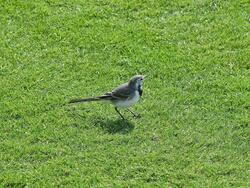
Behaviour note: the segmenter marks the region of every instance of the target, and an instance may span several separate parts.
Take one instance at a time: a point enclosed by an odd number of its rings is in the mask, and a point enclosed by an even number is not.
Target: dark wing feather
[[[128,84],[129,83],[124,83],[126,84],[123,84],[114,89],[111,93],[110,93],[113,98],[116,99],[123,99],[125,100],[129,98],[130,96],[130,90]]]

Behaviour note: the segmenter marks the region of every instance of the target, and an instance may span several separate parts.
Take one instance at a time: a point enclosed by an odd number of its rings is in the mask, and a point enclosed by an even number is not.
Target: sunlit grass
[[[245,1],[151,1],[147,2],[133,1],[59,1],[49,0],[47,1],[0,1],[0,8],[0,127],[0,185],[7,187],[21,187],[33,185],[37,187],[63,186],[122,187],[154,186],[185,187],[250,187],[249,167],[250,123],[249,102],[250,65],[249,34],[249,3]],[[148,76],[145,81],[143,99],[132,109],[142,115],[142,119],[133,119],[129,114],[124,112],[128,120],[122,122],[111,105],[100,103],[91,103],[76,105],[66,104],[71,99],[102,94],[127,81],[135,74],[144,74]]]

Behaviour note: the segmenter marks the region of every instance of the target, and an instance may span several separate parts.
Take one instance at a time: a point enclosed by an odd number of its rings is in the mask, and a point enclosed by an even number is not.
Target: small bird
[[[129,82],[123,84],[114,89],[113,91],[105,93],[105,94],[100,96],[88,98],[80,99],[74,99],[69,102],[70,103],[88,102],[93,101],[110,101],[115,107],[116,112],[120,115],[122,119],[125,119],[118,109],[119,108],[125,108],[135,117],[140,117],[140,115],[136,114],[130,110],[129,111],[129,107],[138,102],[143,93],[142,87],[145,76],[141,75],[134,75],[129,81]]]

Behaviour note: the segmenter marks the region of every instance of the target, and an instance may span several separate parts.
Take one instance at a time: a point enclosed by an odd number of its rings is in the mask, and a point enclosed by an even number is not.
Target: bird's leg
[[[136,114],[133,112],[128,108],[127,107],[127,111],[128,111],[132,114],[134,118],[140,118],[141,117],[140,114]]]
[[[123,120],[125,120],[124,116],[120,113],[117,107],[115,107],[116,112],[120,115]]]

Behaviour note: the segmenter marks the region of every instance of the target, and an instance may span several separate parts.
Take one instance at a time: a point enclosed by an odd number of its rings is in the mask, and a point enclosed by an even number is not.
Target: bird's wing
[[[114,89],[113,91],[109,93],[114,99],[124,99],[124,100],[129,98],[130,96],[130,90],[128,84],[129,83],[124,83],[126,84],[123,84]]]

